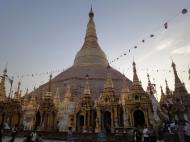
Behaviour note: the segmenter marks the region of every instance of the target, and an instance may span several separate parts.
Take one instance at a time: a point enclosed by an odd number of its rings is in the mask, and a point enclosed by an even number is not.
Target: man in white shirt
[[[143,131],[144,142],[149,142],[149,131],[146,125],[145,124]]]

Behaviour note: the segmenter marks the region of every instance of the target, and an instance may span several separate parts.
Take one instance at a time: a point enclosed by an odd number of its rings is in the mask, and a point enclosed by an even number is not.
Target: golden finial
[[[92,18],[94,17],[94,14],[92,8],[92,0],[91,1],[91,8],[89,13],[89,17]]]

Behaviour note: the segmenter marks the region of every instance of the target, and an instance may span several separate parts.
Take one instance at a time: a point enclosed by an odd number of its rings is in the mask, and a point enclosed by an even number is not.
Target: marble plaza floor
[[[65,142],[67,141],[54,140],[43,140],[43,142]],[[9,142],[11,138],[12,137],[5,137],[3,140],[3,142]],[[23,140],[23,138],[16,138],[14,142],[22,142]]]

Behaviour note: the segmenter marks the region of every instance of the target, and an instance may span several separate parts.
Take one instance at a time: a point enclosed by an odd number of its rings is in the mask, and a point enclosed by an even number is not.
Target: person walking
[[[141,133],[140,132],[136,127],[133,132],[133,142],[140,142],[141,140]]]
[[[68,130],[67,138],[67,142],[73,142],[73,136],[72,131],[72,127],[69,127]]]
[[[149,131],[147,127],[147,125],[145,125],[143,131],[144,142],[149,142]]]
[[[37,134],[36,130],[34,129],[31,134],[30,136],[31,138],[31,142],[37,142],[38,135]]]

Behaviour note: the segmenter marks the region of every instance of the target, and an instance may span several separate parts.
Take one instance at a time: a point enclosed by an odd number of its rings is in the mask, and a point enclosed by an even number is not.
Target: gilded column
[[[111,114],[111,126],[113,129],[114,125],[114,109],[112,107]]]
[[[115,105],[114,110],[114,126],[117,127],[118,127],[118,120],[117,111],[117,107]]]
[[[133,114],[131,110],[130,113],[130,126],[133,126]]]
[[[97,108],[97,112],[96,121],[96,125],[95,132],[100,132],[100,127],[101,129],[100,125],[101,127],[101,122],[100,118],[101,120],[101,115],[100,110],[101,109]]]
[[[83,132],[87,132],[86,128],[87,130],[87,111],[85,111],[84,116],[84,123]]]
[[[124,115],[123,119],[124,117],[124,128],[130,127],[129,126],[129,116],[128,109],[126,110],[125,106],[124,108],[124,112],[123,117]]]
[[[148,115],[147,111],[149,110],[146,109],[144,113],[145,113],[145,117],[146,125],[149,126],[148,119]]]
[[[90,117],[91,115],[90,110],[88,110],[88,131],[90,131]]]

